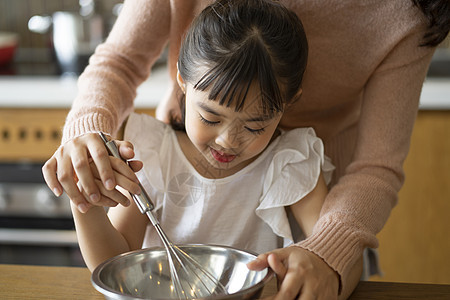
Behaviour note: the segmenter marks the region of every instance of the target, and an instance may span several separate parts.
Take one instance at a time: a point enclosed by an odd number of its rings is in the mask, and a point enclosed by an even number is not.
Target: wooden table
[[[9,265],[0,265],[0,299],[81,299],[85,300],[94,299],[103,299],[105,298],[92,287],[90,280],[90,274],[89,270],[85,268]],[[378,282],[360,282],[353,294],[349,299],[353,300],[392,299],[450,299],[450,285],[417,284]],[[263,296],[273,295],[276,291],[276,281],[272,280],[266,287],[263,292]]]

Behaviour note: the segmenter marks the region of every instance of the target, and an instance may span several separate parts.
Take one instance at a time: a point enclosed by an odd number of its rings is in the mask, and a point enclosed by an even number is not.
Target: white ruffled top
[[[146,115],[132,114],[129,118],[125,131],[124,139],[132,142],[135,148],[136,158],[143,161],[144,165],[138,176],[155,205],[155,211],[162,227],[171,240],[177,244],[189,244],[196,243],[226,245],[261,253],[293,243],[293,235],[285,208],[299,201],[314,188],[321,170],[328,184],[334,168],[324,154],[323,144],[312,128],[300,128],[284,132],[273,141],[259,157],[246,167],[233,175],[218,179],[212,179],[201,176],[187,159],[181,149],[174,130],[168,125]],[[142,248],[162,245],[152,226],[148,225]]]

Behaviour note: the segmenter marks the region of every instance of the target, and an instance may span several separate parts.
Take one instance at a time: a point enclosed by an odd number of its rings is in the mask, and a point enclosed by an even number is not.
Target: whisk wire
[[[209,294],[227,294],[226,287],[222,284],[220,282],[216,277],[203,267],[194,259],[184,251],[176,245],[172,245],[172,247],[182,254],[190,265],[193,272],[189,272],[189,274],[194,274],[199,280],[200,284],[204,286],[208,290]],[[203,274],[209,281],[212,287],[207,287],[205,277],[201,277],[195,270],[197,270]],[[182,261],[179,263],[183,265]]]
[[[217,293],[227,294],[226,289],[211,273],[206,270],[194,259],[192,257],[169,240],[160,226],[157,223],[155,227],[165,247],[168,258],[170,272],[175,292],[179,299],[186,299],[206,297]],[[180,278],[176,265],[176,261],[186,276]],[[189,276],[195,276],[199,285],[201,285],[196,287],[192,280],[187,280]],[[188,286],[189,292],[183,287],[183,283]]]
[[[183,297],[188,300],[188,298],[182,287],[181,282],[179,278],[178,273],[175,267],[172,254],[170,252],[171,247],[171,243],[167,238],[165,234],[159,224],[153,224],[165,248],[167,255],[169,265],[169,269],[175,293],[176,293],[179,299],[183,299]]]

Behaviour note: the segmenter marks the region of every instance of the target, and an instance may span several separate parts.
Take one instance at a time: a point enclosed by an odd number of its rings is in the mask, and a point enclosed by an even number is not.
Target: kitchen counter
[[[77,77],[37,76],[32,77],[22,76],[0,76],[0,107],[24,108],[69,108],[77,92]],[[155,108],[165,94],[169,84],[169,76],[166,67],[163,65],[153,69],[149,78],[138,88],[135,103],[135,108]],[[450,78],[446,77],[431,77],[426,79],[422,91],[420,109],[425,110],[450,110]]]
[[[30,266],[14,265],[0,265],[0,291],[2,299],[82,299],[86,300],[93,299],[105,299],[102,295],[95,290],[90,281],[90,271],[85,268],[63,267]],[[404,299],[450,299],[450,285],[419,284],[376,282],[360,282],[349,300]],[[272,280],[266,287],[263,292],[263,296],[269,296],[274,294],[276,290],[276,280]]]
[[[77,77],[71,76],[0,76],[0,107],[17,108],[70,108],[71,105],[77,93]],[[169,86],[170,78],[167,70],[164,66],[153,68],[149,78],[138,87],[135,103],[135,108],[155,108],[159,102],[164,96]]]

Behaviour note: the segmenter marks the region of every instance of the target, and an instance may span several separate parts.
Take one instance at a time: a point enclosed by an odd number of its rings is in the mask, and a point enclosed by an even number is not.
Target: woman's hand
[[[170,86],[170,87],[166,94],[159,103],[156,109],[155,114],[156,118],[161,121],[167,124],[170,124],[171,120],[175,120],[180,121],[181,119],[181,110],[179,100],[182,94],[182,92],[178,85],[177,81],[175,79]]]
[[[312,252],[295,246],[279,249],[263,254],[259,255],[257,259],[247,264],[248,267],[253,270],[261,270],[269,266],[276,274],[279,286],[279,291],[272,299],[286,300],[295,299],[305,300],[308,299],[321,299],[332,300],[338,298],[339,280],[338,274],[325,263],[322,259]]]
[[[56,196],[60,196],[64,191],[78,208],[83,213],[87,212],[92,205],[103,206],[113,206],[119,203],[127,204],[128,202],[121,193],[115,190],[116,184],[131,192],[138,194],[140,191],[138,184],[138,179],[134,173],[142,168],[142,163],[137,161],[130,163],[130,167],[120,159],[109,156],[105,146],[97,133],[89,133],[75,138],[60,146],[54,154],[44,165],[42,169],[45,181]],[[127,142],[116,141],[121,157],[127,160],[134,157],[134,152],[132,144]]]

